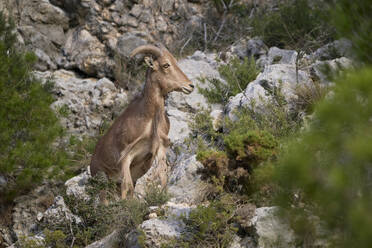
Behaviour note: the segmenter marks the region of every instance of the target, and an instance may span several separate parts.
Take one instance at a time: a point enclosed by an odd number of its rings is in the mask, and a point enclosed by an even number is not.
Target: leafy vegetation
[[[284,0],[279,3],[277,10],[269,10],[262,7],[255,15],[250,22],[252,26],[252,34],[255,36],[260,36],[268,47],[275,46],[282,48],[298,49],[306,52],[311,51],[329,42],[334,36],[334,30],[328,23],[328,7],[321,1],[297,0]]]
[[[242,63],[238,58],[232,59],[229,64],[221,65],[218,69],[220,74],[226,81],[226,83],[214,78],[212,79],[202,79],[202,82],[206,80],[214,87],[210,88],[205,88],[198,87],[199,92],[206,97],[209,103],[219,103],[223,105],[227,103],[229,98],[241,92],[246,88],[248,84],[254,80],[257,76],[259,72],[254,59],[246,57]]]
[[[2,13],[0,13],[0,117],[0,138],[1,142],[0,147],[0,174],[5,175],[8,182],[7,188],[1,192],[0,202],[10,201],[16,196],[22,193],[36,185],[46,178],[60,174],[63,169],[67,164],[67,154],[55,143],[64,133],[59,123],[56,115],[49,106],[54,101],[50,91],[53,85],[49,82],[42,84],[32,76],[31,71],[33,65],[36,60],[36,56],[31,53],[27,53],[17,50],[15,46],[16,38],[14,32],[14,23],[10,20],[6,20]]]
[[[223,248],[228,247],[232,240],[234,235],[239,230],[234,225],[234,218],[235,208],[233,199],[228,195],[224,195],[220,199],[213,201],[207,206],[200,205],[195,209],[191,211],[188,217],[184,216],[182,219],[185,224],[185,232],[179,239],[173,240],[162,245],[163,248],[171,247],[180,248],[187,248],[191,247],[202,248],[208,248],[219,247]]]
[[[254,196],[258,195],[267,197],[271,190],[267,183],[261,187],[256,184],[258,181],[255,177],[257,170],[260,178],[267,177],[270,170],[266,171],[265,167],[270,165],[270,161],[275,161],[280,151],[280,146],[284,143],[287,137],[297,132],[301,126],[302,120],[299,116],[291,112],[288,107],[288,103],[285,101],[280,89],[275,89],[271,94],[262,109],[257,108],[253,102],[251,106],[240,109],[235,112],[236,120],[233,121],[227,118],[221,124],[223,131],[213,129],[212,121],[207,111],[202,111],[196,114],[192,128],[194,137],[198,142],[197,158],[204,166],[201,172],[206,180],[215,185],[210,194],[212,198],[224,191],[250,195],[251,199],[258,205],[265,201]]]
[[[349,75],[345,78],[338,81],[332,97],[324,101],[316,107],[314,120],[308,131],[302,133],[301,138],[293,139],[286,152],[279,160],[274,170],[274,178],[281,189],[278,196],[279,202],[295,222],[294,226],[297,231],[304,236],[310,232],[306,228],[311,221],[311,217],[315,215],[325,222],[327,229],[336,234],[333,241],[337,247],[369,247],[371,243],[371,234],[372,217],[370,213],[372,198],[370,187],[370,176],[372,160],[371,143],[372,86],[370,81],[372,76],[372,69],[370,67]]]

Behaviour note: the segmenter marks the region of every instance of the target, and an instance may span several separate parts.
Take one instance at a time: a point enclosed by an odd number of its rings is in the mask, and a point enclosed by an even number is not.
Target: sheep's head
[[[162,91],[163,95],[165,95],[173,91],[178,91],[182,92],[186,94],[190,94],[193,90],[194,86],[191,81],[183,72],[178,66],[176,60],[169,51],[165,48],[160,48],[150,45],[146,45],[136,48],[131,54],[131,58],[138,54],[146,54],[144,59],[146,63],[152,70],[150,75],[152,83],[158,83]]]

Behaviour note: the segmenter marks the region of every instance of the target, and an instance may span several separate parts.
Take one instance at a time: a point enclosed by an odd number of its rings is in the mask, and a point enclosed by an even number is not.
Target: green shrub
[[[278,143],[274,136],[267,132],[263,131],[256,130],[252,130],[242,134],[234,130],[225,137],[225,143],[226,149],[229,155],[233,157],[237,162],[243,165],[253,167],[258,165],[262,162],[270,159],[276,156],[276,148]]]
[[[371,123],[372,109],[372,68],[370,67],[350,74],[337,82],[333,95],[318,105],[315,110],[315,116],[308,130],[303,132],[301,136],[293,139],[285,153],[274,167],[274,180],[280,187],[278,202],[294,222],[294,228],[303,237],[312,232],[305,227],[311,227],[312,215],[318,216],[325,224],[326,229],[333,233],[332,237],[335,247],[369,247],[372,242],[372,217],[370,209],[372,208],[371,180],[372,162],[372,127]]]
[[[353,44],[354,51],[360,61],[367,63],[372,64],[372,38],[370,34],[370,30],[372,30],[372,17],[370,14],[372,11],[372,6],[369,0],[360,0],[356,3],[347,0],[333,1],[330,0],[327,2],[331,2],[331,22],[335,27],[339,36],[341,37],[345,37],[351,40]]]
[[[187,231],[191,234],[191,238],[188,242],[191,247],[228,247],[233,238],[233,236],[237,230],[233,225],[232,220],[234,216],[234,207],[231,201],[229,199],[227,204],[221,201],[217,201],[211,202],[210,206],[198,206],[195,210],[191,211],[188,218],[184,218],[184,223],[185,221]]]
[[[280,87],[271,91],[271,97],[263,105],[264,110],[256,108],[254,103],[249,107],[242,108],[235,111],[236,119],[235,121],[226,118],[221,125],[223,126],[224,133],[217,132],[212,129],[210,122],[200,114],[203,122],[195,122],[193,128],[194,134],[199,135],[198,131],[198,127],[203,130],[202,134],[209,133],[215,138],[213,142],[208,138],[211,136],[200,136],[204,142],[199,145],[197,153],[197,158],[205,167],[200,171],[205,179],[215,185],[215,190],[209,194],[213,198],[223,192],[223,191],[248,194],[257,205],[265,201],[260,196],[268,197],[273,190],[273,185],[267,182],[263,183],[262,177],[267,178],[271,172],[264,167],[270,167],[271,162],[275,160],[281,148],[286,142],[287,137],[297,132],[302,124],[302,120],[295,114],[289,111],[288,104],[283,97]],[[255,170],[260,177],[257,180]],[[205,122],[209,123],[205,126]]]
[[[261,9],[254,17],[251,21],[252,29],[252,34],[255,36],[260,36],[268,47],[275,46],[282,48],[297,49],[308,52],[313,50],[329,42],[334,37],[334,32],[328,23],[327,17],[328,17],[327,7],[322,1],[294,0],[283,0],[279,5],[277,10],[273,10]]]
[[[217,79],[205,79],[213,86],[211,89],[198,87],[199,92],[206,97],[209,103],[215,103],[226,104],[231,96],[234,96],[244,90],[250,82],[252,82],[257,76],[259,72],[254,59],[246,57],[242,63],[238,58],[231,59],[230,64],[225,65],[221,65],[218,69],[220,75],[226,80],[226,84]]]
[[[45,247],[44,243],[34,239],[23,236],[22,238],[21,236],[17,243],[18,247],[27,248],[45,248]]]
[[[14,32],[14,23],[5,19],[2,13],[0,13],[0,118],[0,174],[5,175],[8,181],[8,185],[4,192],[0,192],[1,196],[1,202],[11,200],[16,196],[23,193],[50,176],[58,175],[67,163],[67,154],[55,144],[55,141],[63,135],[63,130],[59,123],[58,119],[50,106],[54,100],[50,91],[52,87],[51,83],[42,84],[32,76],[31,72],[33,64],[36,60],[36,56],[31,53],[18,52],[15,46],[16,40]]]
[[[193,134],[193,136],[197,136],[201,137],[206,141],[213,143],[217,142],[220,137],[220,133],[214,130],[212,121],[212,117],[210,115],[211,110],[201,109],[194,115],[194,116],[192,120],[189,124],[191,130]]]
[[[69,247],[65,244],[66,235],[63,232],[59,230],[55,231],[51,231],[47,229],[44,230],[45,238],[45,242],[47,247],[60,248],[65,248]]]
[[[187,248],[191,247],[200,248],[228,247],[232,241],[234,236],[238,230],[234,225],[235,211],[234,200],[229,196],[224,194],[220,199],[213,201],[207,206],[200,205],[195,209],[191,211],[188,217],[184,216],[181,218],[185,224],[185,230],[181,237],[164,244],[162,244],[162,247]]]

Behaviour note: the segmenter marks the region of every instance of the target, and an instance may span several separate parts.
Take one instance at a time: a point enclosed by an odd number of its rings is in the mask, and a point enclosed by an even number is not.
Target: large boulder
[[[69,27],[69,22],[70,20],[68,14],[60,8],[52,4],[47,0],[22,0],[18,1],[15,9],[17,13],[12,14],[16,16],[19,31],[25,41],[26,47],[31,50],[34,51],[39,60],[36,65],[38,70],[56,69],[63,59],[60,49],[64,44],[66,40],[66,32]]]
[[[51,107],[61,114],[61,119],[62,125],[66,128],[68,133],[78,136],[91,135],[95,135],[99,129],[105,122],[109,122],[115,117],[119,115],[127,101],[127,97],[123,90],[119,89],[107,78],[103,78],[99,80],[92,78],[81,78],[76,74],[72,72],[64,70],[59,70],[54,72],[37,72],[34,74],[44,81],[50,80],[54,81],[54,87],[53,92],[55,96],[56,100]]]
[[[179,161],[172,170],[168,182],[168,191],[172,197],[170,201],[172,202],[179,203],[195,204],[199,202],[203,197],[205,193],[206,188],[204,183],[201,178],[200,174],[197,173],[199,169],[203,168],[202,164],[196,160],[196,154],[190,157]]]
[[[63,63],[63,57],[59,50],[53,43],[50,39],[47,34],[41,33],[36,27],[29,25],[25,25],[18,28],[19,31],[25,41],[26,47],[27,48],[35,52],[35,54],[38,58],[38,61],[35,66],[37,70],[46,71],[44,70],[53,69],[51,70],[57,69],[57,64]]]
[[[350,40],[344,39],[340,39],[329,43],[322,47],[318,49],[313,53],[309,56],[310,59],[323,61],[324,60],[330,60],[341,57],[353,58],[352,49],[352,44]]]
[[[84,29],[77,29],[69,31],[67,39],[63,50],[69,61],[65,66],[67,68],[77,68],[83,72],[87,75],[92,76],[104,77],[106,75],[110,75],[110,71],[112,70],[111,64],[112,62],[107,55],[107,53],[105,45],[101,43],[99,39]]]
[[[118,38],[116,50],[118,54],[122,57],[127,59],[129,58],[132,51],[139,46],[144,45],[148,42],[142,38],[138,36],[134,33],[126,33],[124,34]]]
[[[338,74],[341,70],[349,69],[353,67],[353,61],[345,57],[340,57],[342,58],[337,58],[332,60],[318,61],[317,61],[308,68],[310,71],[313,77],[318,80],[322,84],[327,84],[331,83],[330,78],[331,77]]]
[[[263,72],[259,74],[257,78],[253,82],[249,83],[247,87],[243,92],[238,94],[230,99],[227,105],[227,112],[229,117],[233,119],[235,118],[234,111],[242,106],[247,107],[251,107],[253,103],[257,108],[262,109],[265,107],[265,103],[269,100],[270,94],[276,90],[281,90],[281,92],[287,101],[290,102],[293,97],[295,97],[294,92],[295,88],[302,84],[311,84],[310,74],[307,71],[297,70],[295,65],[287,64],[273,64],[266,66]]]
[[[163,244],[170,240],[179,238],[184,230],[185,226],[183,222],[178,220],[172,219],[151,219],[143,222],[139,227],[142,233],[134,231],[126,237],[126,242],[125,247],[132,248],[137,248],[142,247],[142,243],[147,247],[161,248]]]
[[[174,143],[181,141],[188,137],[191,131],[188,125],[188,123],[191,118],[191,114],[177,109],[176,108],[172,108],[167,111],[167,114],[170,121],[170,128],[168,136],[171,142]]]
[[[293,230],[290,229],[289,224],[282,220],[278,215],[278,211],[277,207],[264,207],[260,208],[256,208],[255,215],[252,219],[252,225],[257,236],[257,241],[258,243],[257,248],[287,248],[296,247],[295,242],[295,236]]]
[[[242,59],[246,57],[252,57],[256,59],[258,59],[262,56],[266,56],[268,48],[267,47],[262,40],[257,37],[250,39],[249,40],[245,39],[240,40],[232,45],[230,49],[231,53],[236,55],[240,58]]]
[[[80,174],[70,179],[65,182],[66,191],[66,195],[68,196],[72,196],[78,199],[87,201],[91,198],[90,197],[87,192],[86,187],[88,181],[91,176],[90,174],[90,170],[89,165],[87,169],[87,170]]]
[[[81,224],[82,222],[81,218],[73,214],[70,210],[66,205],[62,196],[57,196],[52,206],[51,206],[44,212],[42,216],[37,217],[49,226],[64,226],[67,224],[71,223],[77,224]]]
[[[188,124],[192,118],[192,114],[203,108],[208,110],[209,106],[206,98],[201,94],[199,92],[198,88],[204,88],[211,87],[207,80],[202,80],[200,79],[215,78],[224,81],[220,76],[217,68],[219,64],[216,59],[216,54],[206,54],[197,50],[193,55],[185,59],[180,60],[178,64],[181,69],[193,83],[196,87],[192,93],[188,95],[178,92],[173,92],[169,94],[167,101],[167,106],[168,116],[170,120],[170,127],[169,138],[174,143],[181,142],[188,137],[191,131]],[[213,104],[211,110],[221,110],[221,106],[217,104]]]
[[[196,111],[201,108],[207,108],[208,106],[207,102],[204,96],[199,93],[197,87],[203,88],[210,87],[209,82],[204,82],[199,79],[204,78],[215,78],[224,81],[221,78],[217,69],[218,65],[215,54],[205,54],[197,50],[193,55],[185,59],[180,60],[178,64],[181,69],[193,83],[196,87],[194,91],[190,94],[186,95],[180,92],[173,92],[169,94],[168,101],[169,106],[181,110],[187,110]]]

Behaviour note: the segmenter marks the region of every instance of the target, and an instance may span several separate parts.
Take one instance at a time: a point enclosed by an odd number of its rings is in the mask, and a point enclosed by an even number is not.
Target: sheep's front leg
[[[159,177],[161,184],[161,186],[164,188],[166,186],[168,177],[168,167],[166,157],[166,148],[162,145],[161,145],[158,150],[156,158],[158,164],[157,167],[157,173]]]
[[[132,197],[133,196],[134,188],[133,182],[131,176],[130,169],[130,165],[132,161],[129,156],[126,156],[121,162],[121,179],[122,177],[121,186],[121,199],[124,199],[128,197]]]

